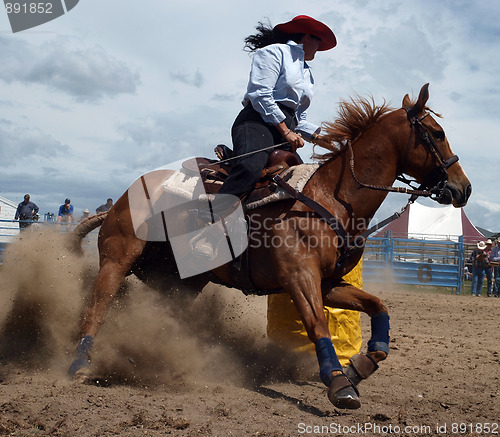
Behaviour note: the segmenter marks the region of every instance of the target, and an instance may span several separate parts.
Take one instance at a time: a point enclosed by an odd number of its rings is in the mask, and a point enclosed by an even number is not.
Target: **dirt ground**
[[[360,384],[362,407],[354,411],[338,411],[328,401],[325,388],[320,382],[314,357],[297,357],[268,343],[266,336],[266,298],[243,296],[239,291],[209,286],[191,306],[184,302],[171,302],[132,278],[128,282],[96,341],[92,367],[92,378],[85,384],[70,381],[66,376],[76,341],[80,314],[96,272],[95,259],[80,259],[65,251],[63,242],[58,235],[36,235],[12,245],[0,270],[0,435],[19,436],[165,436],[209,436],[384,435],[409,436],[498,435],[500,431],[500,299],[428,293],[423,289],[410,293],[397,291],[397,286],[385,287],[366,284],[365,289],[381,297],[391,311],[391,354],[370,379]],[[369,337],[369,319],[362,315],[364,348]]]

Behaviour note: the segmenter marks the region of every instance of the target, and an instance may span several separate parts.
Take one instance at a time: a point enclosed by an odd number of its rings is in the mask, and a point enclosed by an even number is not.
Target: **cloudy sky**
[[[316,82],[315,95],[308,119],[318,123],[334,119],[338,101],[356,93],[373,96],[378,103],[385,99],[398,108],[405,93],[416,96],[424,83],[430,82],[430,107],[445,116],[440,122],[473,185],[473,195],[465,211],[475,225],[500,232],[500,199],[497,182],[500,163],[497,134],[500,102],[500,2],[496,0],[420,0],[409,2],[401,0],[285,1],[198,0],[126,2],[122,0],[83,0],[66,15],[33,29],[13,34],[5,10],[0,11],[0,195],[19,202],[27,191],[43,212],[53,212],[70,196],[78,216],[85,207],[92,211],[109,197],[117,199],[137,177],[164,164],[192,155],[211,156],[215,144],[231,144],[230,129],[246,87],[251,59],[242,49],[244,37],[254,32],[256,22],[269,19],[273,25],[304,13],[329,24],[339,39],[336,49],[318,54],[312,65]],[[392,193],[379,211],[378,218],[391,214],[406,202],[406,196]],[[307,161],[311,157],[312,147],[305,147],[300,154]]]

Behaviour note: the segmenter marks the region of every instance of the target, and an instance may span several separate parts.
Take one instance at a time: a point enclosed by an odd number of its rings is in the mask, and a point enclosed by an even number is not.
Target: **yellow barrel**
[[[267,332],[269,338],[284,347],[289,348],[296,352],[305,351],[315,353],[314,344],[310,342],[297,310],[289,294],[283,293],[268,296],[267,325]],[[336,309],[325,306],[324,310],[332,341],[342,366],[346,366],[353,355],[359,353],[362,343],[360,319],[359,312],[350,310]],[[359,288],[362,288],[362,258],[355,268],[342,279]]]

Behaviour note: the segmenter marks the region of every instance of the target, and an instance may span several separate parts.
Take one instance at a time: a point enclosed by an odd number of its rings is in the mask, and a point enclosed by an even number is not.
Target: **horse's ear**
[[[429,90],[428,92],[429,83],[426,83],[421,89],[419,95],[418,100],[414,107],[415,110],[417,114],[422,112],[424,109],[428,100],[429,96]]]
[[[411,101],[408,94],[406,94],[403,99],[402,105],[403,109],[405,107],[410,107],[411,105]]]

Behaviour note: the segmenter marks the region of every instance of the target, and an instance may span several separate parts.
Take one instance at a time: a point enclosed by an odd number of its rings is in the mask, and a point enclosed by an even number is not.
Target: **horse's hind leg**
[[[94,338],[104,321],[109,306],[119,290],[126,276],[131,270],[133,264],[142,253],[145,246],[145,241],[139,240],[134,234],[129,213],[125,214],[128,210],[128,200],[122,196],[111,211],[102,226],[99,238],[100,269],[95,282],[91,300],[88,306],[84,309],[80,334],[81,338],[78,344],[73,362],[68,371],[70,377],[83,372],[90,362],[90,352],[93,346]]]
[[[365,379],[378,369],[378,363],[386,358],[389,352],[390,329],[389,324],[389,317],[387,309],[380,299],[346,282],[342,282],[334,287],[324,284],[323,290],[324,294],[324,304],[331,307],[345,309],[360,311],[364,312],[371,317],[371,324],[372,334],[368,344],[368,353],[355,355],[351,359],[351,364],[345,369],[345,373],[356,386],[361,380]]]
[[[114,259],[114,257],[107,257],[101,262],[101,266],[95,282],[91,300],[89,305],[83,311],[82,323],[80,333],[81,338],[78,344],[74,360],[70,367],[68,372],[71,377],[79,373],[86,373],[83,369],[87,368],[90,363],[90,352],[93,346],[94,338],[105,319],[108,308],[119,290],[135,258],[132,253],[128,252],[128,256],[123,256],[121,260]]]

